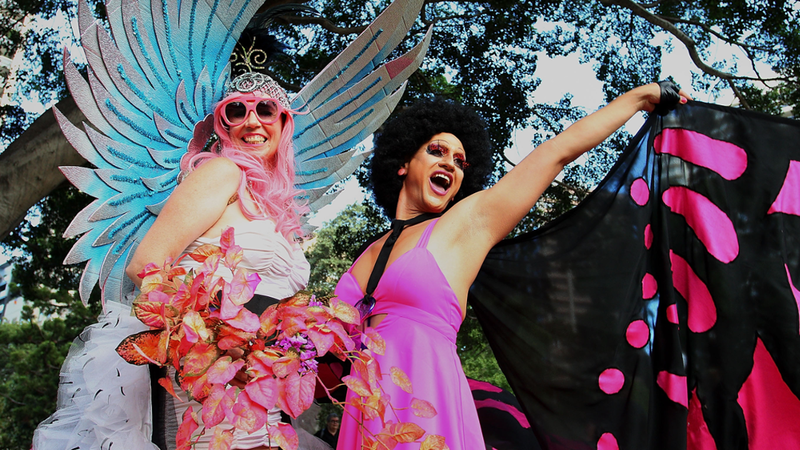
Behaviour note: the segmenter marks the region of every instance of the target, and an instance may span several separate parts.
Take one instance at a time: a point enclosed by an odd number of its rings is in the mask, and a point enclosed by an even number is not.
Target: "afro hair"
[[[462,184],[451,205],[463,198],[483,189],[487,183],[493,168],[489,137],[484,120],[471,108],[439,97],[431,100],[421,100],[412,105],[386,124],[381,132],[376,134],[374,140],[374,151],[369,168],[369,186],[372,190],[375,201],[389,218],[395,218],[398,200],[404,178],[398,175],[398,169],[412,158],[422,145],[435,135],[441,133],[452,133],[462,142],[469,166],[465,170]]]

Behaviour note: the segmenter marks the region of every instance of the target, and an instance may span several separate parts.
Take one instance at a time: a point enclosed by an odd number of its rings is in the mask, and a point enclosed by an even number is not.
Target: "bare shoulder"
[[[197,177],[198,176],[209,177],[215,179],[226,179],[240,176],[242,170],[231,160],[224,157],[217,157],[207,161],[192,171],[187,178],[188,179],[193,176]]]
[[[226,191],[231,191],[231,193],[237,189],[241,180],[242,172],[240,168],[231,160],[223,157],[219,157],[207,161],[195,169],[185,178],[181,184],[196,188]]]

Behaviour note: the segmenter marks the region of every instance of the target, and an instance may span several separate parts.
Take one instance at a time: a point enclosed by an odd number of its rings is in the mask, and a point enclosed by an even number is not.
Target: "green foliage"
[[[488,342],[477,319],[468,305],[467,315],[459,330],[456,343],[462,366],[467,377],[488,382],[512,392],[510,385],[500,369]]]
[[[61,265],[74,240],[63,240],[61,234],[76,213],[89,202],[90,198],[65,184],[37,205],[38,223],[28,222],[22,224],[2,242],[4,249],[14,254],[13,260],[15,264],[11,296],[20,296],[30,304],[24,306],[21,323],[0,323],[0,418],[0,448],[28,450],[35,427],[55,410],[60,367],[72,341],[89,324],[95,322],[100,310],[97,292],[87,308],[77,296],[77,287],[82,267]],[[56,317],[39,322],[37,317]]]
[[[56,318],[39,324],[29,319],[18,323],[0,323],[0,418],[0,448],[24,450],[29,450],[34,428],[55,410],[60,367],[72,341],[81,328],[70,327],[70,321]]]
[[[350,266],[357,257],[362,246],[370,238],[388,229],[388,223],[375,204],[370,201],[366,201],[362,204],[349,205],[338,215],[318,230],[314,241],[306,252],[306,256],[311,266],[309,289],[319,295],[327,295],[332,293],[340,277]]]

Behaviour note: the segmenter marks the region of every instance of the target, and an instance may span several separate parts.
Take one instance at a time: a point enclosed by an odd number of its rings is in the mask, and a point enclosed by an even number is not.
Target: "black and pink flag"
[[[499,244],[489,255],[469,297],[535,436],[530,448],[553,450],[743,449],[758,450],[800,449],[800,126],[797,121],[693,102],[663,118],[651,117],[607,177],[581,205],[536,232]]]

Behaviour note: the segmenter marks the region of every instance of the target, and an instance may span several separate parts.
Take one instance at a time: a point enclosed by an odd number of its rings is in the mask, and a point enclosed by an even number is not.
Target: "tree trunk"
[[[73,148],[64,137],[50,109],[40,117],[0,155],[0,236],[5,237],[24,219],[28,210],[65,180],[58,167],[72,165],[85,165],[86,161]],[[86,120],[70,96],[60,101],[56,106],[73,124]]]

